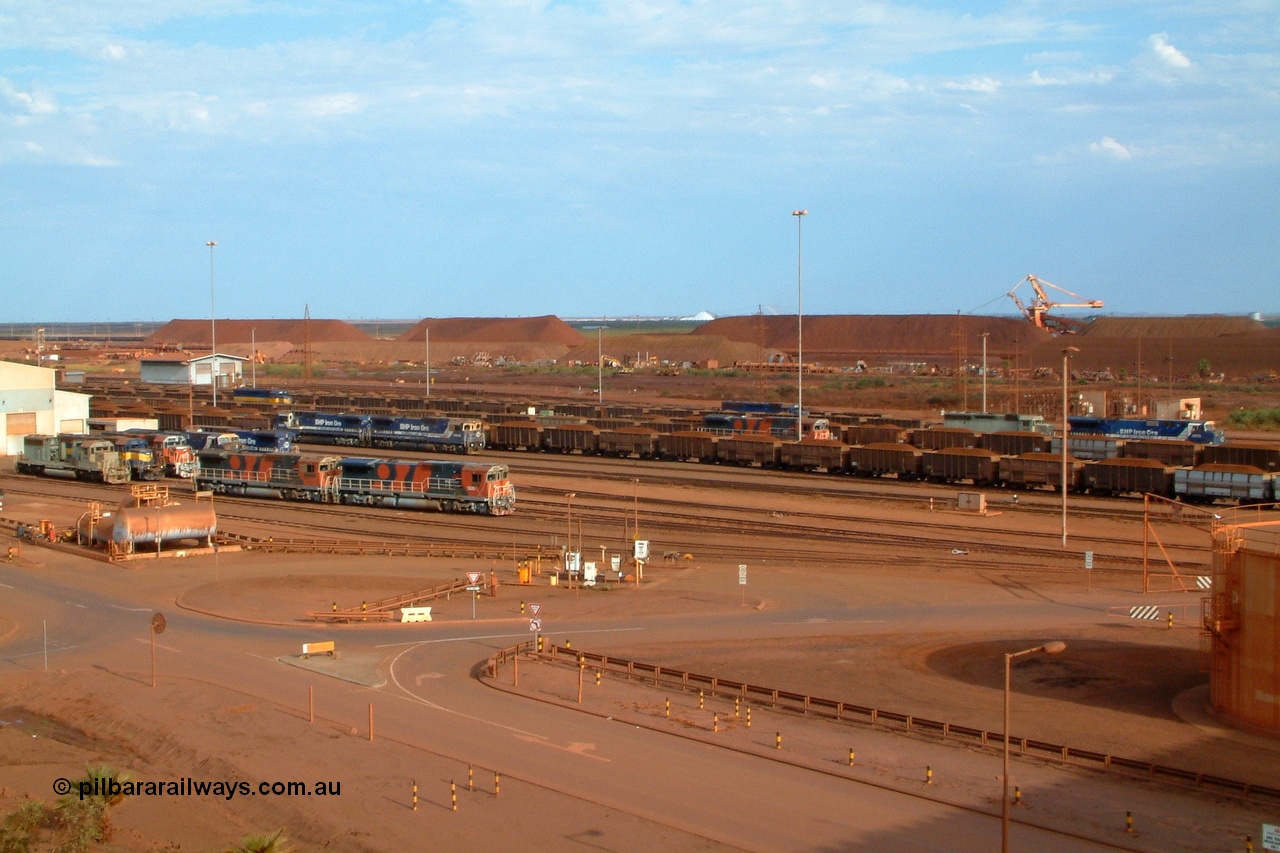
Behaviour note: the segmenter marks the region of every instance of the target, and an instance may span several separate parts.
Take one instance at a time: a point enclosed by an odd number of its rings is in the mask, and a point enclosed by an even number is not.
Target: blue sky
[[[1106,304],[1105,314],[1277,313],[1280,302],[1280,5],[1270,0],[994,3],[707,0],[421,2],[188,0],[0,1],[0,249],[7,321],[143,320],[209,316],[209,240],[213,240],[219,317],[325,317],[348,319],[483,315],[619,315],[795,313],[797,208],[803,208],[804,313],[1010,313],[1004,293],[1029,273]]]

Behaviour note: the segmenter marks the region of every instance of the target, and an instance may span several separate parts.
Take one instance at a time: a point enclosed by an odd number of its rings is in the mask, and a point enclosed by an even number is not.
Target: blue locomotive
[[[365,415],[304,411],[277,414],[274,423],[277,428],[296,432],[298,439],[303,442],[471,454],[485,449],[485,431],[482,422],[443,417],[428,418],[388,415]]]
[[[1187,440],[1198,444],[1213,445],[1223,444],[1225,437],[1213,421],[1197,420],[1107,418],[1083,416],[1072,416],[1067,419],[1072,432],[1095,434],[1110,438]]]

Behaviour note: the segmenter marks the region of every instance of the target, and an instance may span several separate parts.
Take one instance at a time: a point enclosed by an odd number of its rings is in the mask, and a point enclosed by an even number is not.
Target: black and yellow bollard
[[[457,795],[455,782],[451,779],[450,783],[451,793],[451,810],[457,812]]]
[[[700,710],[704,709],[704,692],[701,690],[699,690],[698,697],[698,709]]]
[[[734,717],[739,719],[740,713],[740,698],[736,697],[734,699]]]
[[[855,752],[851,747],[848,752],[848,766],[854,766],[855,762]]]
[[[931,785],[933,782],[933,774],[931,766],[926,766],[926,778],[925,783]]]
[[[718,713],[713,713],[713,732],[718,732]]]
[[[1167,630],[1172,630],[1174,623],[1174,615],[1170,610],[1167,617]]]
[[[334,601],[332,605],[332,611],[336,613],[338,610],[338,606],[336,601]]]
[[[1133,817],[1131,811],[1126,811],[1126,825],[1125,832],[1131,834],[1134,832],[1133,825]]]
[[[1253,849],[1252,837],[1250,835],[1246,835],[1245,844],[1245,849],[1246,853],[1252,853]]]
[[[747,728],[751,728],[751,709],[749,705],[746,710],[746,720],[745,724]]]
[[[363,601],[362,600],[361,608],[362,612],[367,612],[367,602]]]
[[[779,750],[782,748],[782,737],[781,732],[776,732],[775,741],[775,748]]]
[[[497,797],[500,793],[500,775],[496,770],[494,776],[494,796]]]
[[[602,682],[602,670],[597,669],[595,675],[595,682],[596,686],[600,686]]]
[[[526,610],[526,606],[524,601],[519,602],[520,612],[521,615],[525,614]]]
[[[1014,805],[1016,806],[1021,805],[1021,796],[1020,787],[1015,786],[1014,793]]]
[[[565,649],[571,649],[571,643],[570,641],[566,639],[564,646]]]
[[[537,650],[539,653],[543,652],[543,639],[540,633],[537,637],[536,646],[537,644]]]
[[[669,719],[670,716],[670,701],[668,697],[665,701],[665,707],[664,716]]]
[[[412,782],[412,810],[416,812],[418,808],[418,787],[415,779]]]
[[[473,769],[472,765],[468,765],[468,778],[467,791],[474,791],[474,784]]]

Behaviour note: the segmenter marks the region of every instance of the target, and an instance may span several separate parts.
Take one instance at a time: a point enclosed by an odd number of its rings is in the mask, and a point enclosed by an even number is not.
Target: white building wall
[[[55,433],[64,433],[87,434],[88,430],[89,407],[91,395],[74,392],[56,390],[54,401],[54,419],[56,426]]]
[[[0,439],[3,443],[0,449],[7,456],[21,452],[24,435],[34,433],[53,434],[56,430],[55,403],[55,370],[13,362],[0,361]],[[86,397],[85,410],[87,419],[87,395],[78,395]]]

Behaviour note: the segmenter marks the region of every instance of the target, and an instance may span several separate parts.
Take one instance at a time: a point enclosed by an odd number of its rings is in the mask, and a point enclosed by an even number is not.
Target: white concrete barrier
[[[433,608],[429,607],[402,607],[400,610],[400,621],[406,623],[432,621],[431,610]]]

